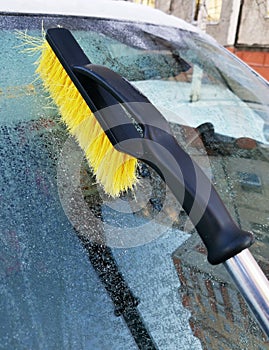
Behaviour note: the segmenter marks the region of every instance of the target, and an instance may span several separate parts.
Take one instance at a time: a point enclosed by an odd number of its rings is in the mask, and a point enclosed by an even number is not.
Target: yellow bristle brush
[[[75,136],[86,155],[98,181],[102,184],[106,192],[112,196],[116,196],[134,185],[136,181],[135,172],[138,158],[152,167],[161,175],[191,219],[207,248],[209,263],[216,264],[225,261],[251,245],[253,241],[253,236],[250,232],[242,231],[234,222],[210,181],[200,168],[179,145],[173,136],[168,123],[158,110],[150,103],[148,99],[117,73],[103,66],[92,64],[69,31],[62,28],[53,28],[46,31],[46,40],[42,46],[42,53],[37,70],[51,96],[59,108],[61,115],[71,134]]]
[[[98,122],[91,109],[95,109],[92,103],[88,104],[82,96],[80,82],[74,74],[69,75],[70,71],[65,65],[81,64],[81,59],[83,55],[83,63],[91,63],[85,59],[86,57],[76,43],[70,32],[62,28],[56,28],[49,31],[40,46],[40,41],[36,40],[36,51],[40,49],[41,53],[36,71],[42,79],[45,88],[58,108],[59,112],[71,135],[75,137],[85,154],[86,158],[96,177],[97,182],[102,185],[106,193],[114,197],[118,196],[123,192],[134,187],[137,181],[136,173],[137,159],[125,153],[120,152],[112,145],[103,129]],[[52,40],[59,36],[58,40],[64,50],[67,47],[71,48],[68,54],[64,58],[58,51],[58,58],[55,51],[51,48]],[[78,62],[75,60],[78,51],[80,55]]]

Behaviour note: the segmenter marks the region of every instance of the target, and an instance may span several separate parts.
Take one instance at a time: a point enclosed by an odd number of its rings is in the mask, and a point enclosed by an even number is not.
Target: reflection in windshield
[[[135,349],[168,349],[237,348],[238,344],[252,350],[264,346],[263,337],[250,316],[244,303],[221,267],[213,268],[207,265],[205,251],[185,213],[157,174],[143,164],[139,165],[140,184],[134,193],[127,193],[118,200],[107,198],[95,181],[74,141],[70,139],[53,105],[49,103],[39,82],[34,81],[34,58],[21,53],[15,29],[26,30],[32,35],[39,35],[41,17],[10,17],[8,22],[3,15],[0,20],[3,49],[1,54],[7,74],[1,76],[0,112],[1,172],[1,234],[0,306],[2,315],[0,331],[1,347],[8,349]],[[252,251],[268,274],[268,236],[268,155],[266,127],[268,123],[268,90],[266,84],[239,65],[235,66],[229,54],[208,43],[196,34],[173,29],[109,21],[47,17],[43,19],[45,28],[60,25],[70,28],[93,63],[106,65],[133,82],[166,116],[178,141],[197,161],[216,186],[232,215],[243,228],[254,231],[258,240]],[[146,236],[143,243],[126,246],[126,236],[133,244],[135,233]],[[78,220],[72,221],[63,203],[63,194],[67,194],[68,206]],[[70,192],[70,185],[79,171],[78,191]],[[63,159],[70,167],[60,168]],[[72,167],[79,160],[79,169]],[[60,184],[60,173],[65,180]]]
[[[268,123],[269,113],[267,85],[252,73],[241,63],[234,64],[234,60],[228,51],[221,50],[218,46],[209,43],[197,34],[187,32],[183,32],[173,28],[160,29],[156,30],[155,26],[140,26],[144,29],[131,30],[135,36],[125,36],[119,35],[120,30],[124,28],[124,24],[119,24],[115,29],[113,24],[106,23],[101,32],[109,36],[104,37],[94,32],[88,35],[87,40],[80,32],[74,33],[87,54],[91,58],[93,63],[103,64],[114,70],[134,83],[165,115],[168,120],[178,123],[196,127],[202,123],[211,122],[218,133],[234,137],[250,137],[262,142],[267,142],[265,131]],[[254,80],[257,86],[253,89]]]

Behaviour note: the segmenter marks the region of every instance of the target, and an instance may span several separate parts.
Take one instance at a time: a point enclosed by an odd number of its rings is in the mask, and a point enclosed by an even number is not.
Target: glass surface
[[[212,180],[234,218],[242,228],[254,231],[257,241],[252,250],[264,269],[268,273],[268,195],[269,85],[223,48],[198,34],[173,28],[108,20],[78,18],[2,15],[0,19],[2,73],[0,79],[0,146],[1,160],[0,273],[0,349],[7,349],[183,349],[222,348],[237,349],[244,337],[248,349],[266,348],[256,324],[238,311],[240,298],[234,288],[224,289],[231,282],[220,267],[213,268],[208,265],[203,247],[185,213],[157,174],[145,165],[140,164],[138,174],[140,181],[134,193],[126,193],[116,200],[107,197],[96,183],[78,147],[61,122],[57,111],[34,75],[36,56],[25,53],[17,31],[40,37],[42,25],[45,29],[59,25],[70,29],[92,62],[106,66],[121,74],[146,95],[168,120],[177,140],[198,163]],[[225,301],[234,311],[231,322]],[[251,324],[245,328],[239,323],[246,319]]]

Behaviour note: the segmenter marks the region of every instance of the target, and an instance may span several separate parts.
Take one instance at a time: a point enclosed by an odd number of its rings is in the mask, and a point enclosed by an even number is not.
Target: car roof
[[[180,28],[195,32],[200,31],[194,26],[172,15],[168,15],[161,11],[150,7],[125,1],[99,0],[75,0],[34,0],[13,0],[8,2],[0,3],[0,12],[5,13],[11,13],[36,14],[80,16],[85,17],[106,18],[120,20],[124,20],[154,24]]]

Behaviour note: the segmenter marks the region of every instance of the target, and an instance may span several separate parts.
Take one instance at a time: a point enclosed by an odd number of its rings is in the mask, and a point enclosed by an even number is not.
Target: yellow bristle
[[[45,88],[49,93],[59,110],[62,119],[65,123],[70,133],[74,136],[85,153],[87,159],[96,177],[97,182],[102,185],[106,193],[114,197],[119,196],[122,192],[133,188],[137,180],[135,173],[136,172],[137,160],[129,155],[119,152],[112,146],[108,138],[95,118],[93,114],[59,61],[48,43],[45,40],[41,47],[41,54],[36,72],[40,75]]]

